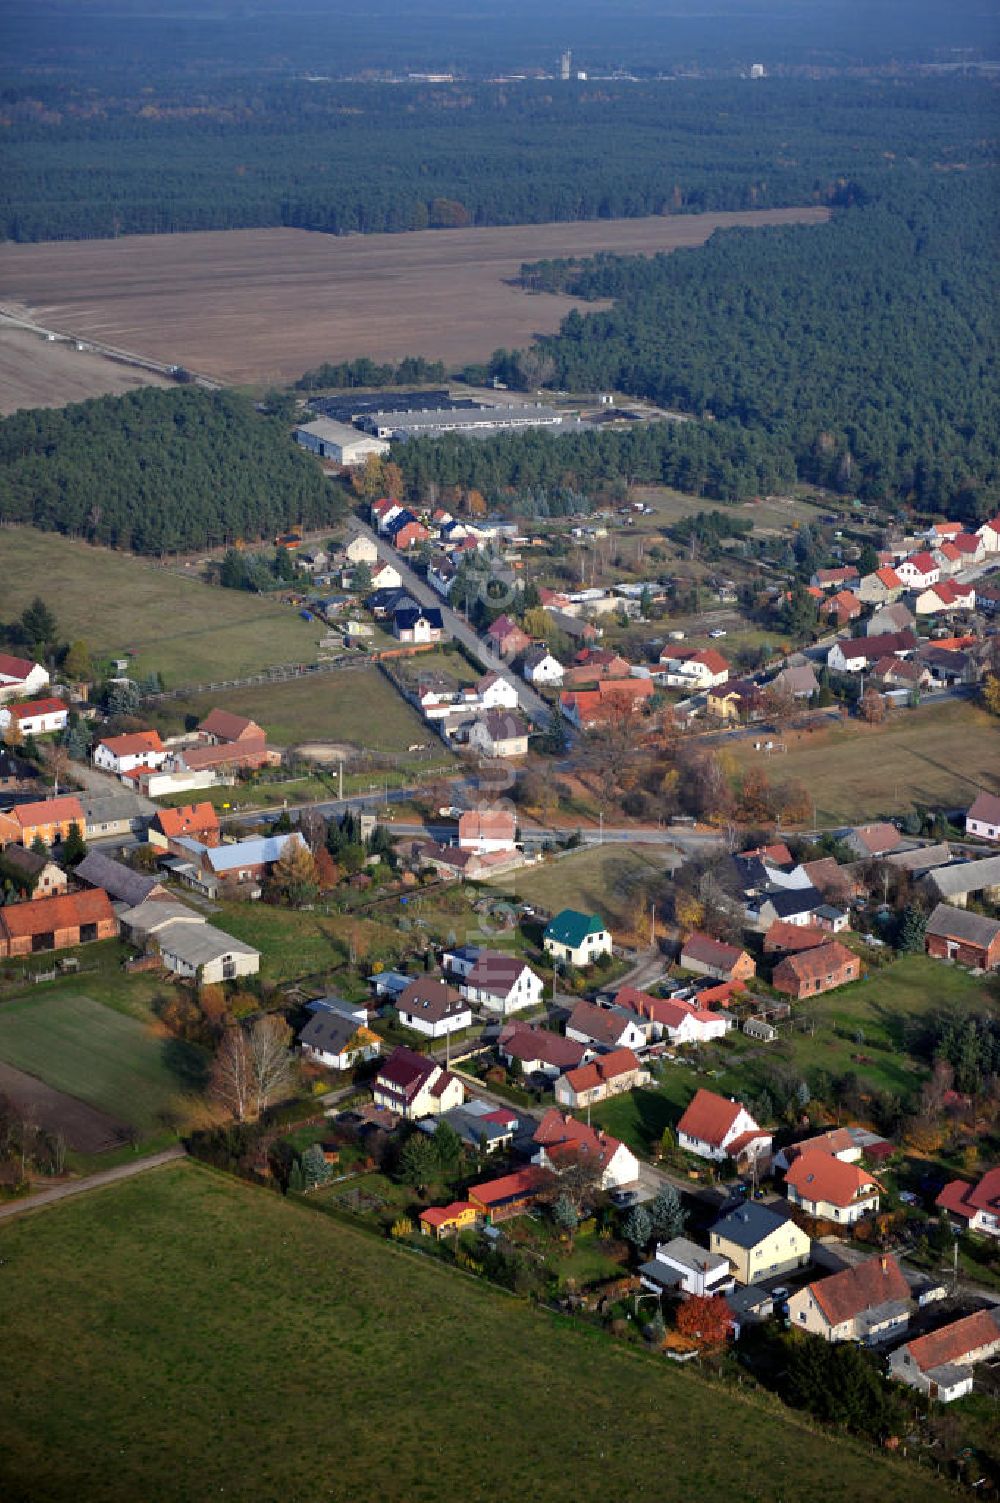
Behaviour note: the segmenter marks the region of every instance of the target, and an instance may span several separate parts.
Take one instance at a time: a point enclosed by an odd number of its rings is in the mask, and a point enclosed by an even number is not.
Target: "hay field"
[[[752,736],[732,742],[727,748],[740,772],[751,766],[762,768],[773,781],[801,780],[813,795],[819,825],[850,823],[903,814],[916,807],[966,808],[980,791],[1000,792],[1000,721],[970,701],[952,700],[893,713],[882,726],[869,727],[853,720],[831,729],[783,733],[788,753],[769,757],[754,751]]]
[[[485,358],[499,345],[519,346],[538,332],[552,332],[576,301],[562,296],[529,294],[508,284],[523,261],[609,251],[648,254],[703,243],[715,229],[735,226],[825,222],[826,209],[809,208],[347,237],[282,228],[125,237],[118,240],[0,245],[0,303],[24,309],[38,323],[238,383],[294,378],[315,364],[365,355],[386,359],[418,354],[455,364]]]

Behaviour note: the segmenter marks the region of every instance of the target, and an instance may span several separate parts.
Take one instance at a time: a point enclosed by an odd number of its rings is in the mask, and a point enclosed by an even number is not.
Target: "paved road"
[[[369,538],[379,551],[380,557],[398,571],[405,587],[420,604],[440,608],[445,625],[453,637],[469,651],[486,671],[494,671],[516,689],[521,707],[533,722],[543,727],[548,725],[551,717],[550,707],[535,691],[494,656],[469,625],[437,595],[435,591],[416,575],[397,551],[382,539],[369,527],[355,519],[352,523],[353,530]]]
[[[34,1194],[22,1200],[14,1201],[0,1207],[0,1220],[9,1219],[45,1207],[62,1200],[124,1180],[185,1157],[186,1151],[181,1144],[160,1153],[135,1159],[111,1169]]]
[[[144,815],[150,818],[160,811],[160,806],[135,790],[126,788],[118,778],[102,772],[89,763],[74,761],[71,766],[71,773],[73,780],[80,784],[87,793],[110,798],[135,800]]]

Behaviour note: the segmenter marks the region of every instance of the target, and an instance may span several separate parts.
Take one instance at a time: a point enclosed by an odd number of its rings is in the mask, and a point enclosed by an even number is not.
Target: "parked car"
[[[720,628],[714,628],[709,633],[709,637],[712,639],[718,639],[725,638],[728,634],[726,629]]]

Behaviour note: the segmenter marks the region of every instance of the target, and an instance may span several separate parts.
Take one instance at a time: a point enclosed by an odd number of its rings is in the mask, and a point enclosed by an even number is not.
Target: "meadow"
[[[1000,792],[1000,720],[968,700],[951,700],[893,712],[882,726],[869,727],[855,720],[827,729],[782,734],[788,753],[767,757],[753,749],[753,737],[734,741],[727,749],[740,772],[749,767],[763,768],[772,781],[800,780],[812,792],[819,826],[853,823],[923,807],[967,808],[980,790]]]
[[[322,628],[302,620],[295,610],[243,592],[224,590],[135,556],[99,548],[56,534],[19,526],[0,528],[0,579],[3,583],[2,619],[14,620],[39,592],[56,615],[62,640],[84,639],[94,655],[131,658],[130,671],[135,677],[158,671],[166,689],[245,676],[279,664],[315,662]]]
[[[614,929],[626,926],[632,918],[637,893],[661,887],[678,855],[660,846],[628,845],[610,844],[582,848],[525,871],[516,871],[496,879],[495,883],[519,901],[530,903],[552,913],[568,906],[587,913],[599,912]]]
[[[155,710],[155,719],[164,732],[180,732],[191,717],[200,721],[213,708],[224,708],[257,721],[276,745],[289,746],[308,741],[327,741],[375,751],[402,753],[411,745],[425,743],[433,745],[436,761],[448,760],[443,745],[383,675],[373,666],[342,670],[235,690],[188,695],[162,702]]]
[[[941,1495],[941,1485],[907,1465],[823,1432],[769,1400],[711,1385],[688,1367],[682,1370],[293,1203],[189,1163],[158,1170],[0,1228],[7,1305],[1,1355],[0,1474],[8,1503],[96,1498],[115,1503],[142,1498],[164,1503],[223,1495],[234,1500],[383,1498],[393,1503],[425,1503],[449,1496],[566,1500],[604,1500],[625,1476],[631,1498],[778,1500],[813,1494],[820,1475],[828,1503],[878,1496],[885,1503],[919,1503]]]
[[[16,997],[0,1005],[0,1060],[36,1077],[57,1090],[81,1100],[134,1129],[140,1139],[161,1135],[170,1121],[183,1124],[197,1104],[207,1075],[207,1057],[202,1050],[173,1038],[148,1015],[145,1022],[102,1004],[79,988],[74,991],[63,985],[34,988],[30,995]]]

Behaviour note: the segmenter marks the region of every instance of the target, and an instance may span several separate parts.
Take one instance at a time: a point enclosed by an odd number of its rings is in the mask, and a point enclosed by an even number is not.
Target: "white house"
[[[325,1068],[340,1071],[352,1068],[357,1064],[380,1056],[382,1043],[378,1035],[367,1027],[367,1009],[331,998],[309,1004],[313,1016],[299,1035],[298,1042],[304,1054]]]
[[[477,809],[463,812],[458,821],[458,842],[460,850],[469,850],[479,854],[514,851],[516,847],[516,820],[513,813],[499,809]]]
[[[374,541],[366,534],[359,533],[348,542],[344,550],[344,555],[348,562],[354,565],[364,563],[370,565],[375,564],[379,557],[378,549]]]
[[[666,1243],[657,1244],[654,1259],[640,1266],[639,1273],[643,1286],[655,1292],[677,1292],[700,1297],[707,1297],[730,1292],[736,1286],[728,1258],[709,1251],[684,1237],[677,1237]]]
[[[747,1109],[739,1102],[721,1096],[700,1087],[678,1123],[678,1146],[683,1150],[714,1161],[744,1157],[753,1161],[770,1158],[772,1135],[761,1129]]]
[[[909,590],[923,590],[936,583],[940,578],[940,565],[929,551],[923,551],[912,555],[896,566],[896,574]]]
[[[468,736],[469,745],[487,758],[510,758],[528,755],[528,727],[522,717],[513,711],[505,710],[489,710],[472,725]]]
[[[103,771],[120,776],[139,768],[157,768],[167,760],[168,752],[163,746],[157,731],[149,730],[126,734],[100,741],[93,751],[93,760],[96,767]]]
[[[597,1130],[554,1107],[545,1113],[532,1139],[537,1149],[531,1161],[557,1173],[572,1165],[591,1164],[600,1177],[600,1188],[606,1191],[637,1182],[639,1175],[639,1163],[634,1153],[619,1140],[601,1130]]]
[[[589,965],[612,952],[612,937],[599,914],[588,915],[568,908],[559,913],[548,923],[543,936],[543,946],[546,952],[565,963],[580,967]]]
[[[1000,1166],[987,1170],[975,1185],[961,1180],[954,1180],[945,1185],[935,1201],[937,1207],[965,1224],[967,1230],[1000,1239]]]
[[[978,530],[978,535],[981,539],[986,553],[995,553],[1000,552],[1000,513],[998,515],[983,523]]]
[[[377,589],[393,589],[402,587],[402,577],[400,573],[389,561],[379,561],[372,565],[370,570],[373,587]]]
[[[519,703],[518,692],[515,686],[499,674],[491,671],[478,680],[475,687],[480,703],[484,709],[516,709]]]
[[[46,698],[0,707],[0,732],[6,733],[12,724],[16,725],[21,736],[36,736],[62,731],[66,726],[70,709],[64,702],[56,698]]]
[[[806,1148],[792,1163],[785,1175],[785,1194],[790,1204],[800,1206],[808,1216],[842,1225],[852,1225],[868,1213],[877,1211],[880,1203],[881,1187],[869,1171],[854,1163],[846,1162],[825,1151]]]
[[[471,970],[459,981],[459,990],[469,1001],[505,1017],[513,1012],[537,1006],[543,997],[544,983],[523,960],[511,954],[486,949],[480,950]]]
[[[0,652],[0,702],[15,698],[36,695],[50,683],[50,673],[40,664]]]
[[[472,1015],[468,1002],[454,989],[439,979],[431,977],[415,978],[396,999],[396,1009],[402,1025],[427,1037],[438,1038],[471,1027]]]
[[[563,665],[543,646],[527,650],[522,661],[522,675],[528,683],[534,685],[562,687],[564,675]]]
[[[581,1044],[611,1050],[623,1049],[640,1050],[646,1046],[646,1035],[641,1019],[627,1008],[617,1006],[606,1008],[582,1000],[574,1007],[566,1025],[566,1038]]]
[[[991,841],[1000,841],[1000,797],[983,791],[976,798],[965,815],[965,830],[967,834]]]
[[[715,649],[702,649],[667,647],[662,650],[659,661],[663,679],[668,686],[681,688],[690,691],[703,690],[726,683],[729,676],[729,662]]]
[[[637,1004],[637,1009],[650,1020],[654,1039],[668,1039],[673,1045],[698,1044],[724,1037],[730,1028],[730,1021],[721,1013],[699,1005],[697,999],[667,998],[651,998],[644,1004]]]

